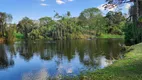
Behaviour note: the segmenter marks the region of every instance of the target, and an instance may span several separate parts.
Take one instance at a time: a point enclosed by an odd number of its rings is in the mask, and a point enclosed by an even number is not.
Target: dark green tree
[[[111,11],[107,13],[105,17],[107,22],[107,27],[106,25],[107,29],[107,33],[116,34],[123,34],[122,29],[124,29],[125,24],[126,20],[125,16],[121,13],[123,12],[115,12]]]
[[[4,37],[4,36],[6,29],[7,24],[12,21],[12,16],[13,15],[9,14],[3,12],[0,12],[0,37]]]
[[[36,28],[33,22],[34,21],[28,18],[29,17],[25,17],[18,23],[17,27],[18,31],[22,33],[22,35],[23,33],[26,40],[28,37],[28,33],[29,33],[34,29]]]

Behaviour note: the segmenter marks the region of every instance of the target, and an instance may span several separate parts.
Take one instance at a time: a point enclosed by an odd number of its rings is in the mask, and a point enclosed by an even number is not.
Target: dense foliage
[[[129,24],[128,22],[124,30],[125,32],[125,39],[126,43],[130,44],[134,44],[142,42],[142,29],[141,25],[139,26],[131,22]]]
[[[12,15],[2,12],[0,12],[0,37],[4,37],[6,30],[7,23],[11,22],[12,18]]]
[[[117,34],[122,35],[123,33],[122,29],[123,31],[125,24],[126,21],[125,18],[121,12],[113,12],[111,11],[106,14],[107,28],[108,33]]]
[[[8,23],[7,25],[7,21],[11,19],[12,19],[12,17],[5,13],[2,13],[6,15],[1,15],[0,19],[1,23],[1,30],[2,36],[6,37],[8,39],[12,40],[15,38],[11,35],[13,35],[17,38],[31,39],[35,40],[36,39],[52,39],[56,40],[67,39],[74,39],[89,38],[98,37],[104,34],[121,35],[125,34],[124,33],[123,30],[125,26],[124,27],[125,22],[125,18],[123,13],[121,12],[112,12],[112,11],[107,13],[106,16],[102,15],[102,12],[97,8],[89,8],[87,9],[86,9],[80,13],[79,17],[72,17],[70,12],[68,11],[66,14],[62,15],[56,12],[54,17],[53,18],[49,17],[43,17],[38,20],[33,20],[27,17],[25,17],[20,21],[19,21],[17,25]],[[10,36],[12,37],[9,37]]]

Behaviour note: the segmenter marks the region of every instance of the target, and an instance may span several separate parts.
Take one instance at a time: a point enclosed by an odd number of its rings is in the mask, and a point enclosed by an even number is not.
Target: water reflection
[[[63,74],[61,75],[79,74],[81,69],[85,69],[94,68],[94,69],[103,68],[113,63],[113,60],[116,59],[120,58],[122,54],[121,53],[121,48],[119,45],[119,44],[123,44],[123,40],[119,39],[97,39],[93,40],[76,40],[56,41],[25,41],[16,42],[15,44],[7,45],[0,45],[0,69],[0,78],[5,80],[14,79],[24,79],[28,80],[27,75],[27,74],[36,72],[39,78],[44,72],[46,76],[42,78],[44,78],[48,76],[57,76]],[[3,70],[4,68],[8,70],[13,70],[8,72],[5,70]],[[20,77],[11,77],[13,76],[17,75],[16,76],[20,75],[18,76]],[[11,74],[14,72],[15,72],[15,74]],[[12,78],[5,77],[8,76]],[[4,74],[3,77],[1,74]],[[36,75],[34,74],[29,74],[32,75]],[[20,69],[21,67],[22,69],[22,70]],[[44,70],[43,68],[44,66]]]
[[[8,66],[13,66],[14,65],[13,56],[13,50],[12,52],[11,47],[9,51],[11,51],[12,54],[10,55],[7,54],[5,49],[5,45],[0,45],[0,69],[4,69],[10,67]]]

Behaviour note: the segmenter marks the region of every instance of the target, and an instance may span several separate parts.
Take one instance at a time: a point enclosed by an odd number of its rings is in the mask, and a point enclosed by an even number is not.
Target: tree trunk
[[[138,20],[139,14],[139,0],[136,0],[136,4],[135,2],[136,8],[136,17]]]
[[[28,39],[28,34],[26,26],[25,28],[25,32],[24,33],[25,39]]]
[[[138,10],[139,8],[138,12],[139,10],[139,16],[142,16],[142,0],[139,0],[138,5]]]

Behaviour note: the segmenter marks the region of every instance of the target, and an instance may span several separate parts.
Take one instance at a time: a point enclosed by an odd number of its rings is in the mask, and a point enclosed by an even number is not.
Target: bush
[[[6,41],[9,43],[13,43],[15,40],[14,32],[14,28],[10,27],[12,28],[7,29],[6,34]]]
[[[141,15],[138,19],[139,22],[142,22],[142,17]]]
[[[128,24],[127,24],[124,30],[125,34],[125,41],[126,43],[135,44],[141,42],[142,42],[142,28],[136,26],[136,24],[130,23]]]
[[[24,37],[24,35],[20,33],[14,33],[15,37],[18,39],[23,39]]]

